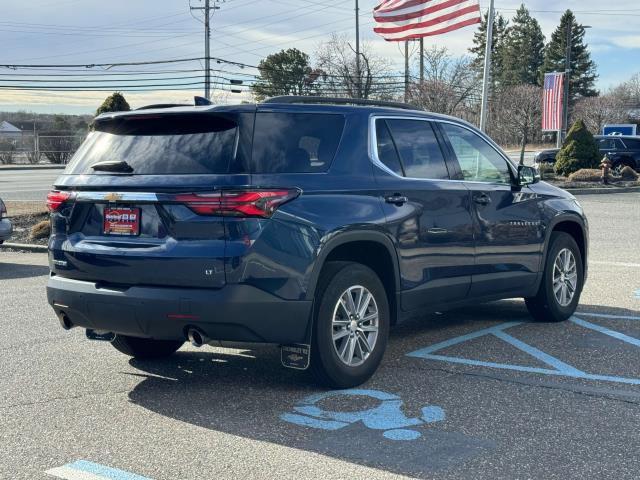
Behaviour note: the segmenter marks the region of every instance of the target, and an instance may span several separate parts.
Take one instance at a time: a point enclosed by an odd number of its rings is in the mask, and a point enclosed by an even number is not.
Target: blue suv
[[[406,105],[347,99],[278,97],[256,105],[156,108],[98,116],[89,135],[47,198],[52,224],[49,252],[48,300],[64,328],[84,327],[89,338],[110,341],[117,350],[137,358],[156,358],[171,355],[189,339],[196,347],[216,341],[280,344],[284,366],[311,370],[320,383],[334,387],[351,387],[370,379],[384,355],[390,326],[403,319],[471,303],[522,297],[535,320],[563,321],[574,313],[587,275],[588,227],[581,207],[571,194],[540,181],[531,167],[516,166],[490,138],[462,120],[418,111]]]

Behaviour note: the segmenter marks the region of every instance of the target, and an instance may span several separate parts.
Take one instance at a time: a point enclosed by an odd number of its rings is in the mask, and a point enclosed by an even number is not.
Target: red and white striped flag
[[[479,0],[385,0],[374,9],[374,19],[377,25],[373,30],[388,41],[402,41],[446,33],[470,25],[480,23],[481,19]]]
[[[543,112],[542,131],[559,131],[562,127],[562,122],[564,86],[564,73],[553,72],[545,74],[544,84],[543,107]]]

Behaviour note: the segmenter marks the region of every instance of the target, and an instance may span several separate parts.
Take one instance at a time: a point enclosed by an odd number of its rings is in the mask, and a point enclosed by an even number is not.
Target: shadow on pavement
[[[40,276],[48,275],[49,271],[49,266],[19,264],[15,263],[7,263],[0,261],[0,280],[7,280],[28,278]]]
[[[285,369],[280,366],[278,349],[271,347],[247,350],[204,349],[198,352],[182,351],[170,358],[159,362],[130,361],[144,379],[129,393],[130,401],[158,414],[198,426],[243,437],[322,454],[344,461],[420,478],[432,477],[434,473],[470,462],[476,464],[510,447],[510,441],[490,433],[491,429],[475,427],[474,412],[463,414],[465,399],[471,394],[460,378],[447,373],[439,375],[419,361],[410,359],[405,355],[421,346],[456,335],[459,330],[472,331],[509,321],[531,321],[522,301],[504,301],[444,313],[405,322],[393,329],[383,365],[374,378],[359,390],[345,391],[334,396],[314,386],[308,374]],[[583,305],[580,310],[618,315],[638,315],[633,311]],[[485,400],[498,408],[501,396],[492,383],[486,387],[497,396]],[[442,418],[420,421],[429,410],[442,411]],[[527,328],[538,325],[534,330],[541,334],[549,330],[548,324],[531,324]],[[430,404],[436,390],[441,391],[435,405]]]

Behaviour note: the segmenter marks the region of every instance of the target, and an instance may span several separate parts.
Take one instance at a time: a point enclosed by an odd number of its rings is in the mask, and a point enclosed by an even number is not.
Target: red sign
[[[116,207],[118,208],[105,207],[104,212],[104,235],[138,236],[140,232],[140,208]]]

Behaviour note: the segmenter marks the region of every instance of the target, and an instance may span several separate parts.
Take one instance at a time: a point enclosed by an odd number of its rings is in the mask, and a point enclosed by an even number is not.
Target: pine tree
[[[505,32],[508,27],[508,22],[501,14],[497,13],[494,19],[493,34],[491,76],[494,91],[498,79],[502,71],[502,58],[503,40]],[[488,14],[485,14],[478,29],[474,35],[473,42],[473,46],[469,50],[473,57],[472,67],[481,78],[483,74],[485,55],[488,18]]]
[[[130,106],[123,95],[119,92],[116,92],[111,95],[105,99],[101,106],[97,110],[96,115],[108,112],[129,111],[131,110]]]
[[[586,127],[585,123],[581,120],[577,120],[569,131],[566,139],[561,150],[558,152],[554,166],[556,173],[567,176],[581,169],[594,169],[598,167],[600,160],[600,154],[598,146],[593,136]]]
[[[591,60],[591,56],[587,46],[584,42],[585,30],[584,26],[577,23],[575,16],[571,10],[567,10],[563,15],[559,25],[552,35],[550,40],[545,49],[545,56],[541,74],[553,72],[564,72],[567,46],[567,29],[570,25],[572,38],[571,47],[571,73],[569,91],[572,104],[577,98],[594,96],[598,94],[594,87],[597,76],[595,63]]]
[[[514,86],[523,84],[540,85],[540,71],[544,61],[545,38],[537,20],[531,16],[527,8],[522,4],[504,35],[500,51],[500,68],[497,80],[502,87]]]

